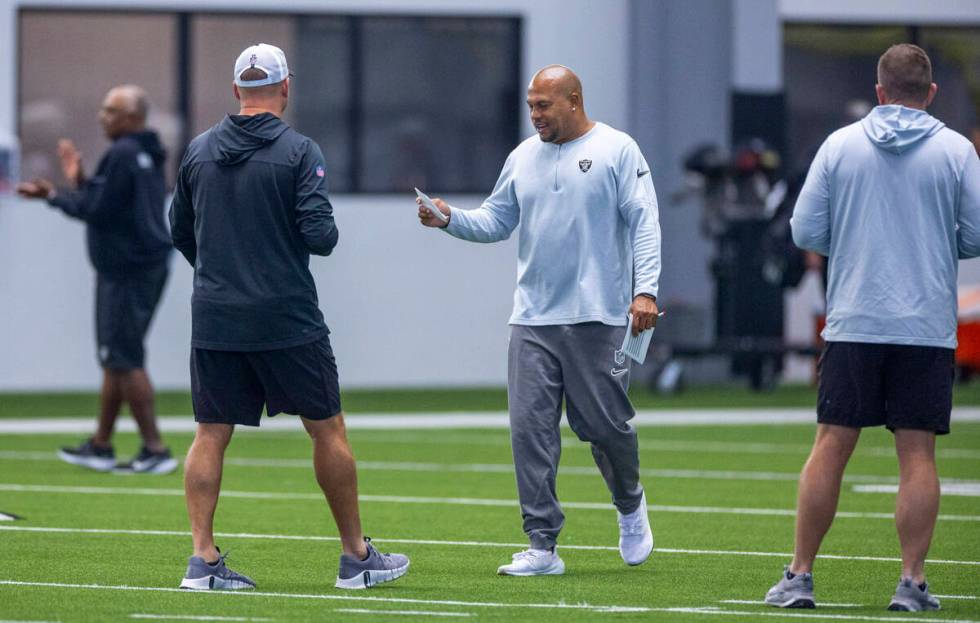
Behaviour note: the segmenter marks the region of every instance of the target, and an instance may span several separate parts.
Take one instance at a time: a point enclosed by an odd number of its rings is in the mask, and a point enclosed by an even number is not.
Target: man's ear
[[[288,99],[289,93],[289,77],[283,81],[281,91],[281,96]]]
[[[880,84],[875,84],[875,90],[879,105],[886,105],[888,101],[888,96],[884,89]]]
[[[238,85],[233,82],[233,92],[236,100],[240,101],[241,99],[240,92],[238,86]]]
[[[936,83],[932,83],[930,86],[929,92],[924,103],[923,108],[927,108],[931,104],[935,97],[938,91],[938,87]]]

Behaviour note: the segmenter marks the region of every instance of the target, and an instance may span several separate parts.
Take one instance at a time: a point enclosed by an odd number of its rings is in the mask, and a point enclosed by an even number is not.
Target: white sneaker
[[[565,569],[564,563],[555,551],[536,549],[529,549],[515,554],[510,564],[500,566],[497,571],[498,575],[522,576],[545,575],[560,575],[564,573]]]
[[[633,566],[641,564],[647,560],[653,550],[654,540],[648,517],[646,500],[644,492],[639,507],[633,512],[625,515],[617,512],[620,534],[619,547],[621,556],[626,563]]]

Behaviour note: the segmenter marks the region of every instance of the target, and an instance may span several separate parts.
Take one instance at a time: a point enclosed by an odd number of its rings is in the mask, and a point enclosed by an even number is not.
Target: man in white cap
[[[361,533],[355,463],[346,437],[336,365],[309,267],[309,255],[329,255],[339,239],[326,189],[324,156],[317,144],[289,127],[281,118],[288,104],[290,75],[284,53],[277,47],[259,43],[244,50],[235,63],[233,92],[241,104],[239,115],[230,115],[191,142],[179,171],[170,214],[173,243],[194,268],[191,370],[192,395],[197,431],[185,463],[185,489],[194,547],[181,587],[191,589],[254,589],[253,580],[228,568],[214,542],[213,521],[220,489],[223,457],[236,425],[259,426],[263,406],[272,417],[281,412],[299,416],[313,441],[313,468],[338,526],[343,552],[335,587],[357,589],[396,579],[408,571],[409,561],[404,555],[379,553]]]

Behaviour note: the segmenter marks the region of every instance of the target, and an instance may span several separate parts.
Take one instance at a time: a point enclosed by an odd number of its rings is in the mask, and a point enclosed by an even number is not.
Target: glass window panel
[[[280,47],[291,61],[296,51],[292,17],[269,15],[257,15],[245,16],[220,14],[194,15],[191,23],[190,44],[191,66],[190,92],[191,96],[191,137],[198,135],[219,122],[225,115],[237,113],[240,108],[233,94],[232,85],[235,61],[240,53],[251,44],[266,43]],[[284,120],[291,123],[291,114],[288,110]]]
[[[354,65],[351,51],[353,18],[333,16],[312,16],[297,19],[297,37],[299,54],[292,62],[296,76],[290,104],[298,129],[315,140],[324,152],[329,185],[332,191],[347,192],[352,190],[352,160],[351,155],[352,137],[351,116],[353,104],[351,88]]]
[[[22,10],[20,14],[19,61],[19,132],[22,145],[22,178],[46,177],[59,184],[64,183],[55,152],[57,140],[62,137],[73,139],[83,154],[86,171],[91,174],[108,145],[97,118],[105,93],[114,86],[126,83],[138,84],[147,91],[151,106],[148,125],[157,130],[170,154],[168,169],[171,181],[178,165],[176,151],[180,131],[180,120],[176,112],[175,63],[176,55],[176,18],[171,14],[153,13]]]
[[[370,192],[400,192],[415,186],[442,193],[468,191],[489,192],[507,155],[519,140],[518,53],[519,22],[515,19],[475,18],[365,17],[359,46],[363,65],[359,159],[361,189]]]

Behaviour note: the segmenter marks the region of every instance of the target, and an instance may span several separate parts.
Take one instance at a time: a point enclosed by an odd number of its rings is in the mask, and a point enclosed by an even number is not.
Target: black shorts
[[[298,415],[311,420],[324,420],[341,412],[338,374],[328,335],[315,341],[304,345],[267,351],[222,351],[192,348],[190,362],[192,397],[195,421],[203,423],[217,423],[259,426],[263,407],[267,407],[268,415],[273,416],[279,413]]]
[[[169,270],[167,262],[134,270],[122,276],[98,273],[96,285],[96,335],[98,359],[102,367],[114,370],[127,370],[143,368],[145,359],[144,340],[165,286]]]
[[[819,423],[858,428],[885,425],[889,430],[910,429],[933,431],[937,434],[949,434],[954,368],[954,350],[949,348],[842,342],[827,342],[818,364],[819,385],[817,414]]]

